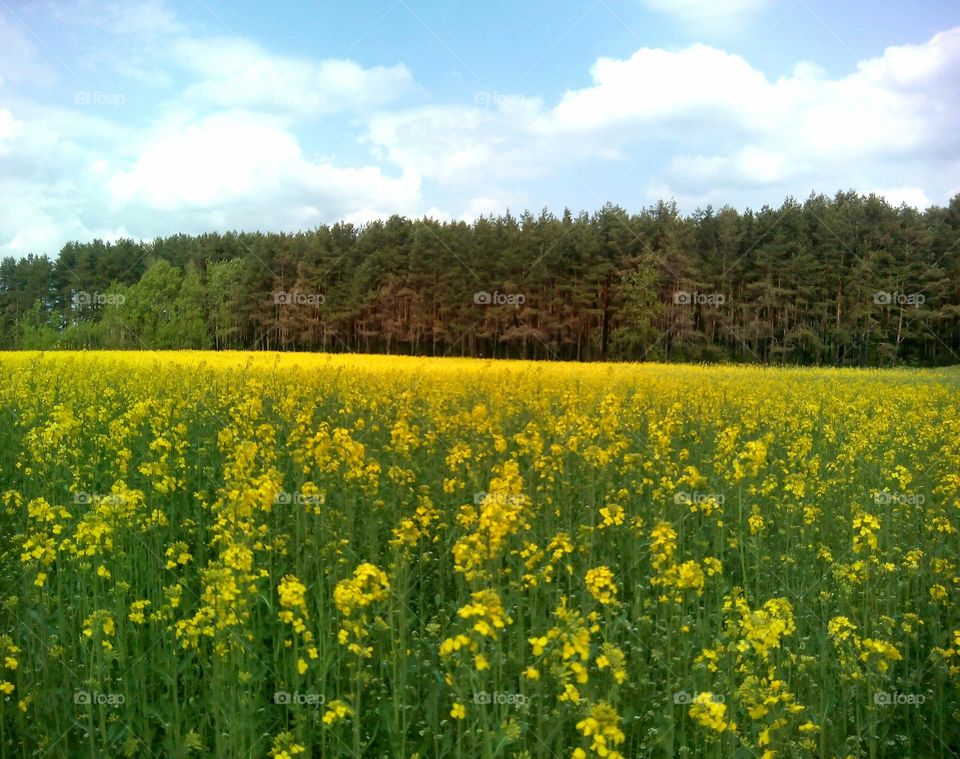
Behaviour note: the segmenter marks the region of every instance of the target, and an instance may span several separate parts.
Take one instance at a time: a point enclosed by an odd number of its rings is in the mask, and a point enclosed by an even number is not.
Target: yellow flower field
[[[960,375],[951,371],[877,371],[521,362],[301,354],[297,353],[3,353],[0,362],[0,754],[4,757],[653,757],[948,757],[960,753],[960,555]]]

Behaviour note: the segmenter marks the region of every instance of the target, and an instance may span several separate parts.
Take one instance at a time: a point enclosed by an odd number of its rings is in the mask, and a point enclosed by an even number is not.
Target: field
[[[539,363],[287,354],[141,353],[8,353],[0,357],[0,751],[3,757],[596,757],[948,757],[960,752],[960,558],[960,386],[955,372]]]

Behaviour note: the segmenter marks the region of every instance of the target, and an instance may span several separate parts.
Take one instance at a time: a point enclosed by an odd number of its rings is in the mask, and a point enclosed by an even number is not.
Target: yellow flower
[[[283,577],[278,586],[278,593],[282,609],[292,609],[296,610],[306,618],[308,615],[305,600],[306,586],[302,583],[294,576],[288,574]]]
[[[619,505],[614,504],[612,505],[603,507],[599,510],[602,517],[602,527],[609,527],[622,525],[625,519],[625,513],[623,507]]]
[[[860,643],[861,649],[860,660],[866,663],[876,660],[876,665],[879,671],[884,672],[889,668],[889,664],[887,660],[896,661],[902,660],[902,656],[895,646],[885,641],[876,639],[864,638]]]
[[[502,628],[512,620],[506,616],[499,595],[493,590],[482,590],[471,593],[471,602],[458,610],[458,615],[465,619],[476,617],[480,618],[473,629],[482,635],[493,638],[497,637],[495,630]]]
[[[132,602],[128,617],[132,622],[143,625],[146,620],[144,613],[147,607],[151,605],[151,600],[140,600]]]
[[[613,573],[607,566],[601,566],[587,571],[585,579],[585,583],[590,594],[600,603],[604,605],[610,605],[616,602],[617,587],[613,580]]]
[[[455,719],[460,720],[464,719],[466,716],[466,711],[465,706],[461,703],[458,702],[453,705],[450,712],[450,716]]]
[[[272,747],[268,755],[274,759],[289,759],[298,754],[305,752],[306,748],[296,743],[292,732],[286,731],[277,735],[274,739]]]
[[[355,609],[365,607],[375,602],[386,598],[390,589],[390,585],[386,573],[370,563],[363,563],[354,570],[352,578],[339,581],[334,590],[334,601],[338,609],[346,616],[350,616]]]
[[[702,726],[720,733],[727,731],[735,731],[736,724],[726,720],[726,714],[727,708],[725,704],[716,700],[714,694],[707,692],[702,692],[697,694],[689,711],[689,715],[696,720]]]
[[[619,726],[621,720],[615,709],[608,702],[600,701],[591,708],[587,717],[577,723],[576,727],[586,738],[592,738],[591,750],[602,757],[609,757],[612,753],[612,747],[624,743],[625,735]]]
[[[330,725],[348,716],[352,715],[352,711],[348,705],[339,700],[333,700],[328,705],[322,720],[326,725]]]
[[[581,697],[577,688],[572,683],[567,683],[564,688],[564,692],[559,697],[559,701],[568,701],[572,703],[579,703]]]

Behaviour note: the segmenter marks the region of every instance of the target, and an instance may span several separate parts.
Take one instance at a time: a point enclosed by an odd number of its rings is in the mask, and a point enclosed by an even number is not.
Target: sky
[[[881,194],[896,205],[944,205],[960,191],[960,4],[953,0],[907,2],[847,0],[557,0],[547,2],[372,0],[267,3],[244,0],[0,0],[0,256],[56,255],[65,242],[234,230],[297,231],[340,220],[360,223],[393,215],[471,220],[487,214],[598,209],[610,201],[633,211],[672,198],[685,213],[711,205],[747,209],[844,189]]]

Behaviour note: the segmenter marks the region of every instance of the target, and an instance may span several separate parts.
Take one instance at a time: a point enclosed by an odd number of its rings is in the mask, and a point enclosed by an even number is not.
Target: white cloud
[[[229,229],[295,231],[360,213],[371,219],[393,213],[417,214],[423,206],[418,176],[408,173],[392,177],[376,166],[340,166],[306,157],[295,135],[268,118],[240,111],[224,112],[196,120],[177,112],[147,130],[121,129],[87,115],[36,108],[20,110],[0,109],[0,204],[6,211],[0,221],[0,256],[42,252],[54,256],[66,240],[114,239],[127,233],[139,237]]]
[[[254,217],[267,227],[331,220],[369,207],[381,214],[400,209],[408,211],[419,205],[419,178],[409,172],[398,178],[387,177],[378,167],[339,167],[326,162],[315,162],[305,157],[295,135],[265,118],[239,111],[217,114],[186,125],[176,125],[147,146],[129,170],[118,172],[106,183],[117,208],[141,207],[147,210],[185,213],[206,212],[226,213],[237,223],[248,225]]]
[[[0,152],[8,150],[14,139],[22,128],[22,124],[15,119],[11,111],[7,109],[0,109]],[[5,149],[5,142],[7,147]]]
[[[665,174],[666,183],[680,194],[701,192],[708,186],[734,189],[772,180],[773,186],[827,190],[853,186],[866,190],[879,186],[892,186],[889,196],[916,205],[947,201],[950,191],[950,162],[960,150],[955,127],[960,118],[960,27],[937,35],[924,44],[888,48],[881,57],[859,63],[856,72],[835,81],[808,69],[762,86],[755,96],[770,109],[759,116],[747,108],[736,114],[731,127],[747,130],[743,144],[710,155],[676,156]],[[749,155],[763,156],[763,161],[744,160]]]
[[[927,195],[923,188],[914,186],[912,187],[898,187],[874,190],[875,193],[883,197],[890,203],[895,206],[905,203],[918,209],[923,210],[934,204]]]
[[[87,91],[127,93],[124,107],[75,105],[51,58],[0,12],[0,233],[0,255],[56,251],[66,239],[114,238],[128,231],[138,237],[235,228],[293,231],[344,218],[358,223],[394,214],[465,220],[540,205],[545,192],[556,207],[621,199],[608,193],[629,186],[635,198],[676,197],[686,209],[702,203],[756,205],[810,192],[854,188],[920,207],[945,201],[956,191],[960,168],[960,28],[946,31],[921,44],[893,46],[838,78],[810,61],[798,61],[787,76],[771,78],[744,57],[702,43],[675,50],[645,47],[622,59],[600,57],[591,68],[589,82],[550,101],[522,94],[480,92],[469,102],[398,107],[395,98],[423,95],[405,65],[366,66],[356,61],[278,55],[247,39],[194,37],[160,0],[135,5],[64,0],[63,18],[82,18],[91,40],[80,45],[78,70],[92,72]],[[703,19],[705,4],[681,0],[674,15]],[[711,13],[757,10],[761,3],[711,3]],[[138,84],[114,89],[110,74]]]
[[[379,154],[406,170],[448,186],[475,191],[480,186],[496,183],[500,195],[504,184],[545,177],[555,173],[559,165],[578,163],[593,157],[615,157],[607,148],[569,132],[564,132],[543,108],[540,99],[515,98],[496,107],[428,106],[379,113],[370,120],[366,138]]]
[[[91,239],[98,231],[109,227],[107,205],[101,179],[90,169],[108,150],[107,146],[120,140],[121,130],[111,123],[87,112],[47,107],[11,99],[8,108],[0,109],[0,133],[0,206],[5,210],[0,222],[0,255],[20,255],[33,252],[54,255],[68,239]]]
[[[846,155],[884,150],[898,152],[912,149],[930,139],[928,118],[935,106],[930,98],[944,99],[937,93],[904,93],[889,86],[890,72],[898,69],[886,58],[862,64],[858,72],[839,80],[828,80],[815,67],[800,65],[793,76],[771,81],[741,57],[700,43],[676,52],[643,48],[626,60],[600,59],[592,70],[593,86],[565,93],[552,115],[558,127],[593,130],[624,124],[678,132],[680,138],[696,142],[703,134],[720,131],[728,138],[756,138],[813,153]],[[945,64],[951,59],[960,62],[960,49],[948,55],[936,49],[941,65],[928,73],[938,85],[952,74]],[[929,43],[930,48],[955,48],[960,30],[953,36],[940,35]],[[892,58],[902,48],[886,51]]]
[[[955,86],[960,77],[956,64],[958,55],[960,55],[960,31],[955,28],[937,34],[926,44],[894,46],[886,48],[882,56],[859,63],[858,70],[865,79],[881,85],[908,88],[926,88],[937,84],[946,69],[952,68],[952,76]]]
[[[465,211],[459,215],[459,219],[468,222],[472,222],[480,217],[492,215],[496,216],[502,214],[510,204],[499,197],[477,197],[471,199],[468,203]]]
[[[503,97],[514,109],[431,106],[379,114],[371,123],[368,138],[394,163],[452,187],[478,183],[494,198],[508,185],[543,177],[578,176],[581,167],[646,153],[648,145],[657,145],[664,168],[658,176],[641,178],[659,191],[696,201],[717,198],[730,203],[765,188],[767,200],[817,189],[828,192],[847,187],[921,187],[933,200],[943,203],[954,186],[949,159],[960,152],[956,125],[960,120],[960,34],[960,28],[938,34],[926,43],[888,48],[880,57],[860,63],[850,75],[831,79],[817,65],[799,61],[792,74],[772,81],[742,57],[700,43],[677,51],[643,48],[624,60],[600,58],[592,68],[590,86],[565,92],[553,109],[534,99]]]
[[[594,84],[590,87],[566,92],[551,115],[559,128],[589,129],[625,121],[653,124],[691,117],[725,120],[736,114],[759,112],[764,106],[757,100],[768,93],[769,85],[764,75],[751,67],[745,59],[703,44],[697,44],[680,51],[641,48],[628,60],[600,58],[590,70]]]
[[[313,60],[271,53],[248,39],[194,37],[162,0],[134,4],[66,0],[33,6],[64,25],[81,30],[73,58],[66,51],[58,53],[88,93],[123,93],[123,107],[80,102],[70,90],[46,95],[34,85],[53,84],[57,80],[24,30],[0,12],[0,185],[0,254],[55,253],[67,239],[112,239],[128,233],[140,237],[229,228],[293,231],[350,216],[381,216],[396,212],[414,214],[422,208],[419,176],[412,172],[388,172],[362,158],[363,148],[347,141],[361,158],[348,161],[306,156],[299,135],[290,129],[290,116],[325,116],[337,111],[358,112],[411,92],[416,85],[403,65],[366,67],[346,59]],[[115,75],[136,82],[136,89],[125,88]],[[65,107],[44,106],[58,98]]]
[[[308,115],[326,114],[345,109],[362,109],[383,104],[411,91],[414,79],[404,65],[365,68],[350,60],[334,59],[314,61],[269,53],[251,41],[237,38],[200,39],[183,37],[174,43],[171,53],[176,62],[187,69],[197,79],[185,89],[188,100],[200,106],[217,108],[246,107]]]
[[[749,145],[728,156],[680,155],[673,159],[668,168],[668,175],[688,189],[695,188],[701,189],[734,183],[741,186],[766,187],[780,185],[795,172],[797,167],[788,157],[780,153]]]
[[[130,171],[117,173],[109,182],[110,191],[119,203],[139,202],[157,210],[176,210],[186,207],[209,207],[247,196],[253,191],[276,192],[285,166],[300,157],[300,150],[293,136],[267,124],[219,114],[165,137],[147,148]]]

